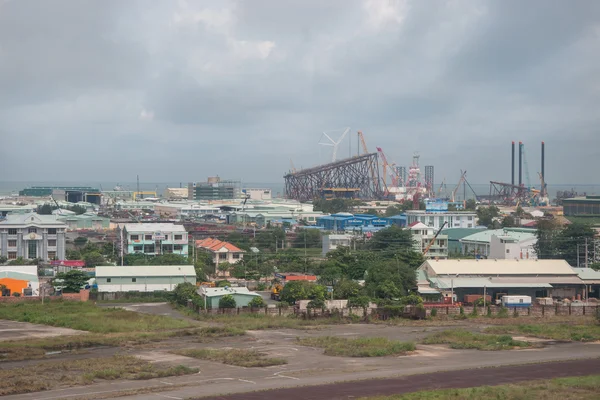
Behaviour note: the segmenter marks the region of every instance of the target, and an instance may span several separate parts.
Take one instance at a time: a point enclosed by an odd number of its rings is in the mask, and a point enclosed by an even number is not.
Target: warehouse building
[[[465,295],[474,294],[483,295],[484,291],[493,298],[502,295],[525,295],[530,296],[534,299],[538,297],[572,298],[583,294],[585,287],[584,283],[565,260],[522,260],[516,259],[494,260],[452,259],[450,260],[427,260],[418,269],[419,283],[419,292],[426,291],[429,296],[435,291],[444,297],[451,297],[453,293],[456,301],[462,301]],[[423,277],[429,284],[423,283]]]
[[[246,287],[223,287],[211,288],[202,286],[200,289],[200,295],[205,299],[206,309],[215,309],[219,307],[219,302],[221,298],[227,295],[231,295],[235,300],[237,307],[247,307],[254,297],[261,297],[261,295],[257,293],[249,291]]]
[[[193,265],[160,265],[158,266],[99,266],[95,268],[96,284],[99,292],[129,292],[133,291],[138,292],[171,291],[179,284],[188,282],[194,285],[196,284],[196,273]]]
[[[534,250],[534,246],[537,242],[536,230],[528,228],[504,228],[500,229],[483,230],[468,236],[463,237],[460,241],[462,247],[461,252],[465,255],[472,255],[477,257],[503,259],[513,259],[517,258],[524,259],[535,259],[537,256]]]
[[[188,183],[188,200],[198,200],[211,201],[227,199],[240,199],[241,195],[241,182],[237,180],[223,180],[219,176],[215,177],[209,177],[206,182],[192,182]]]
[[[90,187],[79,187],[57,186],[33,186],[19,191],[19,196],[44,197],[52,196],[57,200],[62,200],[73,203],[83,202],[87,202],[95,204],[101,204],[101,192],[99,189]]]
[[[4,292],[0,294],[1,295],[9,296],[14,293],[18,293],[25,296],[35,296],[39,295],[39,283],[37,265],[8,265],[6,266],[0,266],[0,286],[4,286]]]
[[[563,212],[564,216],[600,216],[600,195],[588,195],[584,197],[578,197],[566,199],[562,199],[563,205]]]

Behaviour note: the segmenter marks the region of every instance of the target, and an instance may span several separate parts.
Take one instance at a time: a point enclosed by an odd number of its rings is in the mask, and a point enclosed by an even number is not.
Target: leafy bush
[[[20,297],[21,295],[21,293],[17,292],[13,292],[12,296],[15,297]]]
[[[324,286],[304,281],[293,281],[286,284],[281,292],[280,297],[281,301],[291,304],[295,304],[297,300],[313,299],[311,300],[319,299],[324,300],[326,291]]]
[[[382,311],[387,314],[391,317],[401,317],[404,311],[404,306],[401,306],[389,305],[387,306],[382,307]]]
[[[193,284],[189,282],[184,282],[186,283],[181,283],[177,285],[173,291],[173,298],[174,302],[180,305],[187,306],[188,300],[192,300],[193,303],[195,299],[203,299],[197,292],[196,288]],[[203,301],[201,302],[203,305]]]
[[[250,301],[249,306],[253,308],[260,308],[265,306],[265,303],[262,297],[258,296],[256,296]]]
[[[235,299],[232,295],[224,295],[219,301],[219,308],[226,308],[230,309],[232,308],[236,308],[237,305]]]
[[[430,315],[432,316],[430,317],[436,317],[437,315],[437,309],[435,308],[434,307],[431,311]]]
[[[497,314],[498,317],[504,318],[508,317],[508,309],[506,307],[502,306],[501,306]]]
[[[226,280],[216,281],[216,287],[226,287],[231,286],[231,283],[228,281]]]
[[[462,306],[460,306],[459,310],[459,314],[462,315],[464,315],[464,307]]]
[[[311,300],[307,305],[307,308],[310,309],[316,309],[323,308],[325,307],[325,303],[324,299],[313,299],[315,300]]]
[[[256,291],[265,291],[267,289],[267,285],[263,282],[259,282],[256,287]]]
[[[419,296],[414,294],[410,294],[412,295],[405,296],[400,299],[400,305],[416,305],[423,304],[423,299]]]
[[[517,318],[519,315],[517,308],[515,307],[513,311],[513,317]]]
[[[492,312],[490,304],[489,306],[488,304],[487,309],[486,315],[489,317],[493,316],[492,315]]]
[[[351,307],[355,307],[366,308],[369,306],[370,300],[368,296],[359,296],[357,297],[353,297],[349,298],[348,302],[348,306]]]
[[[476,316],[478,315],[477,306],[475,305],[474,304],[473,309],[471,313],[471,316]]]

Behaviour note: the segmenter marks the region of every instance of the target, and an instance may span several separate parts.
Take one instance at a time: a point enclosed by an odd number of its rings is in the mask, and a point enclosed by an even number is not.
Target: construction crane
[[[436,233],[427,246],[423,252],[423,256],[426,256],[431,247],[434,243],[438,236],[441,232],[443,229],[448,223],[446,220]]]
[[[438,192],[438,196],[442,193],[442,189],[445,189],[446,187],[446,182],[445,184],[446,178],[444,177],[442,182],[439,187]]]
[[[58,214],[62,215],[62,210],[60,206],[57,201],[56,201],[52,195],[50,195],[51,200],[56,204],[58,212]]]
[[[358,131],[357,133],[360,139],[363,150],[363,154],[369,154],[369,152],[362,131]],[[371,162],[369,165],[371,176],[374,186],[374,187],[378,187],[377,177],[375,173],[375,168],[374,170],[373,166]]]
[[[383,176],[384,184],[387,188],[387,184],[386,175],[388,172],[390,176],[392,181],[392,185],[393,187],[398,186],[398,177],[396,173],[394,172],[394,168],[389,164],[385,155],[382,149],[383,148],[377,147],[377,152],[381,155],[383,162]]]
[[[451,201],[454,202],[455,202],[455,197],[458,190],[463,183],[465,179],[466,171],[463,172],[461,169],[461,177],[457,185],[451,193]]]

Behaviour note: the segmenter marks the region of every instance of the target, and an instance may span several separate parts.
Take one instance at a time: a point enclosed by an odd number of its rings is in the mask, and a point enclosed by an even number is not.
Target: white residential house
[[[135,223],[133,224],[124,224],[119,230],[124,253],[129,254],[139,253],[149,255],[158,255],[170,253],[186,256],[188,256],[188,235],[183,225],[178,225],[171,223]]]
[[[437,231],[441,228],[444,223],[447,223],[446,228],[474,228],[476,225],[476,213],[467,211],[443,212],[429,212],[421,210],[406,210],[407,222],[407,226],[415,222],[421,222]]]
[[[413,236],[413,247],[415,251],[423,254],[435,236],[436,230],[420,222],[414,222],[408,226]],[[435,240],[431,245],[426,255],[426,258],[435,258],[444,259],[448,258],[448,235],[439,234]]]
[[[462,254],[478,256],[483,258],[510,259],[520,258],[521,251],[525,252],[523,258],[524,260],[528,252],[531,259],[537,258],[534,254],[533,249],[533,245],[537,242],[536,229],[520,228],[502,228],[504,229],[484,230],[465,237],[459,240],[461,244]],[[492,254],[492,237],[495,236],[499,238]],[[504,256],[500,257],[501,253]]]
[[[328,235],[324,235],[322,242],[322,253],[323,257],[330,251],[334,250],[341,246],[350,247],[351,245],[353,236],[345,234],[332,234]]]
[[[492,235],[490,239],[489,253],[488,257],[492,259],[538,259],[537,255],[533,246],[537,243],[537,237],[533,236],[521,238],[515,237],[508,235]]]

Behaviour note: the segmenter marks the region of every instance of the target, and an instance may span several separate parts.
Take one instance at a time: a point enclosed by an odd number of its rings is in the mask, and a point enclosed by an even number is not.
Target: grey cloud
[[[436,165],[436,176],[458,181],[459,169],[468,169],[471,183],[508,178],[509,141],[522,140],[526,143],[532,178],[539,163],[539,140],[547,141],[549,182],[599,182],[594,170],[598,169],[600,86],[596,83],[600,62],[597,46],[600,35],[600,7],[597,2],[497,1],[340,1],[142,1],[78,2],[52,0],[42,2],[18,1],[0,2],[0,168],[6,169],[33,151],[62,155],[54,163],[64,180],[125,180],[141,170],[155,180],[180,181],[216,174],[258,182],[279,182],[291,158],[297,166],[307,167],[326,160],[317,144],[321,131],[347,126],[364,131],[371,150],[380,145],[398,165],[408,165],[413,151],[420,151],[422,163]],[[54,179],[54,172],[26,164],[13,173],[13,179]],[[90,166],[86,168],[72,168],[72,159]],[[352,151],[356,150],[356,133],[351,134]],[[154,117],[139,119],[142,112]]]

